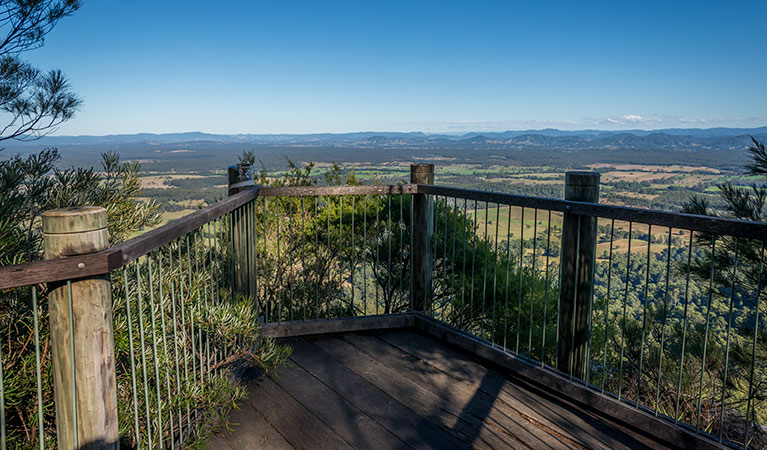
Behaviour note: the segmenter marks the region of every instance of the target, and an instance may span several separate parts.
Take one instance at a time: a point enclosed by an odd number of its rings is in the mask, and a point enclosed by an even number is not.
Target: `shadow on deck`
[[[281,370],[278,376],[263,378],[251,373],[246,380],[250,398],[231,417],[232,431],[216,435],[208,446],[212,449],[362,449],[415,448],[438,449],[464,448],[603,449],[633,449],[665,446],[645,434],[627,429],[592,411],[561,399],[561,395],[540,388],[505,369],[415,328],[396,328],[371,331],[313,335],[281,339],[294,348],[289,367]]]

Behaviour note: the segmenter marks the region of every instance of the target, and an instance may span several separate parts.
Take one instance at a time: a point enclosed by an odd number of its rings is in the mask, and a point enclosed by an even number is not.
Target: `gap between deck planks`
[[[282,370],[278,377],[249,381],[249,396],[247,408],[233,414],[234,432],[216,437],[209,448],[548,448],[643,448],[642,443],[594,418],[580,415],[578,411],[514,384],[514,380],[477,362],[432,338],[410,331],[400,330],[314,336],[284,341],[294,346],[293,366]]]

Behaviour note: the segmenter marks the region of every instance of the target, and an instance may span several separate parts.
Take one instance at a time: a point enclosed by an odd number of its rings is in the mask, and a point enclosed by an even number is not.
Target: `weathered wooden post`
[[[66,282],[49,283],[49,311],[51,348],[54,385],[58,449],[118,449],[119,445],[111,287],[109,274],[71,280],[71,285]],[[98,207],[81,207],[49,210],[42,215],[46,260],[92,253],[104,250],[108,247],[107,218],[105,209]]]
[[[230,230],[234,262],[233,287],[234,291],[241,294],[247,294],[249,275],[245,272],[250,266],[247,259],[250,252],[247,251],[248,247],[247,219],[241,210],[236,210],[231,213],[231,226]],[[228,195],[231,196],[254,186],[253,174],[251,170],[251,165],[246,163],[228,166]]]
[[[412,194],[413,206],[413,228],[412,233],[413,251],[413,267],[411,272],[413,279],[413,309],[429,313],[431,310],[433,297],[432,274],[432,247],[434,203],[432,198],[425,194]],[[434,164],[411,164],[411,172],[410,183],[415,184],[434,184]]]
[[[254,186],[254,181],[250,163],[241,163],[239,164],[228,166],[228,195],[231,196],[237,193]]]
[[[561,243],[559,317],[559,340],[557,344],[557,369],[584,380],[588,365],[587,354],[589,335],[589,316],[591,312],[594,288],[594,272],[596,249],[597,217],[565,213],[564,217]],[[598,203],[600,174],[596,172],[566,172],[565,200]]]

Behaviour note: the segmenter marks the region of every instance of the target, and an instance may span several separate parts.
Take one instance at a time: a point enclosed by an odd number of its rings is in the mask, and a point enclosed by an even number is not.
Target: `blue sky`
[[[345,2],[243,1],[213,2],[154,0],[85,0],[81,11],[59,23],[42,48],[24,55],[41,68],[62,68],[85,103],[77,117],[62,126],[57,134],[107,134],[140,132],[283,133],[336,132],[371,130],[447,132],[540,128],[604,129],[767,125],[767,3],[763,1],[524,2],[442,1],[436,2],[361,1]]]

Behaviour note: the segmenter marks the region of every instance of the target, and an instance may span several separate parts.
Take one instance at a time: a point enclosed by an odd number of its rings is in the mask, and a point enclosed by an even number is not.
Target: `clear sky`
[[[24,55],[41,68],[62,68],[85,103],[78,116],[61,127],[57,134],[107,134],[140,132],[287,133],[362,131],[366,130],[448,132],[539,128],[602,129],[767,125],[767,1],[532,1],[349,1],[255,1],[85,0],[81,11],[59,23],[42,48]]]

